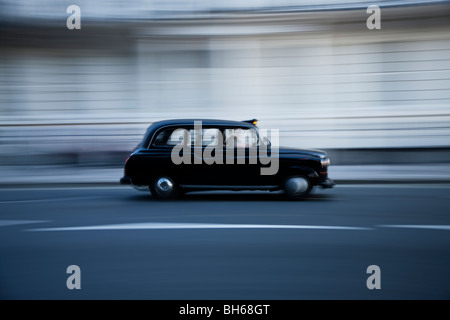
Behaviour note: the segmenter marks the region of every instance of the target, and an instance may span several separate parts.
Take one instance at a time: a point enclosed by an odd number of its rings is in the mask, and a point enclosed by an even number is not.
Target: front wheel
[[[152,182],[149,187],[151,193],[154,198],[159,199],[165,200],[177,198],[179,196],[180,192],[179,188],[175,181],[171,177],[164,175],[162,175],[155,178]]]
[[[302,175],[294,175],[286,178],[283,183],[283,188],[288,199],[297,200],[301,199],[308,195],[312,188],[311,180],[307,177]]]

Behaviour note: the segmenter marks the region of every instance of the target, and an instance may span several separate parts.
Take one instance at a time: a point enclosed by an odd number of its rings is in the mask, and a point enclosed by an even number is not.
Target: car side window
[[[173,128],[169,128],[163,130],[158,133],[157,134],[153,141],[152,146],[163,147],[172,147],[176,145],[180,142],[182,141],[185,130],[180,128],[175,129]]]
[[[177,129],[173,131],[168,140],[166,144],[166,145],[170,146],[174,146],[178,144],[183,141],[185,132],[187,130],[183,129]],[[188,138],[187,145],[190,145],[190,138],[188,134]]]
[[[223,138],[222,134],[220,130],[216,128],[210,128],[206,129],[202,129],[202,146],[218,146],[223,142]]]
[[[210,146],[218,146],[222,144],[223,144],[223,137],[222,133],[219,129],[215,128],[203,128],[201,132],[198,132],[193,129],[190,130],[191,145],[196,147],[196,137],[197,135],[199,140],[200,139],[202,148],[203,147]]]
[[[258,143],[258,136],[255,129],[249,129],[236,128],[232,129],[225,129],[225,146],[228,147],[244,148],[257,147]]]
[[[195,132],[193,128],[189,130],[184,128],[179,128],[175,129],[171,128],[163,130],[157,134],[152,145],[160,147],[173,147],[182,142],[187,130],[187,146],[195,146],[195,138],[196,134],[199,134],[199,139],[201,139],[201,147],[210,146],[219,146],[223,141],[223,137],[222,133],[219,129],[215,128],[204,128],[201,132]]]

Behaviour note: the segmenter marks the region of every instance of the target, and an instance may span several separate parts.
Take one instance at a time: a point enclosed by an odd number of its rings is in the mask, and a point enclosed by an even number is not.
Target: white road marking
[[[51,222],[52,221],[44,220],[0,220],[0,227],[7,226],[24,224],[41,223],[47,222]]]
[[[35,231],[39,232],[46,231],[91,231],[114,230],[164,230],[187,229],[294,229],[317,230],[373,230],[377,228],[396,228],[419,229],[446,230],[450,230],[450,225],[378,225],[374,227],[337,226],[317,225],[294,225],[248,224],[225,224],[203,223],[164,223],[149,222],[145,223],[135,223],[117,224],[101,225],[87,226],[65,227],[42,228],[29,229],[25,231]],[[0,221],[0,226],[4,226],[18,224],[48,222],[50,221],[31,221],[8,220],[4,221]]]
[[[381,225],[377,227],[394,228],[399,228],[418,229],[425,229],[444,230],[450,230],[450,225]]]
[[[26,231],[87,231],[110,230],[133,230],[156,229],[302,229],[325,230],[371,230],[373,228],[344,226],[332,226],[310,225],[275,225],[253,224],[221,224],[199,223],[130,223],[128,224],[118,224],[104,225],[90,226],[68,227],[46,228],[30,229]]]

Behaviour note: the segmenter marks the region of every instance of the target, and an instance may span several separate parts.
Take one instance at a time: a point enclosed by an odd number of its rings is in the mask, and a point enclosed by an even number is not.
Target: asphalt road
[[[450,185],[371,185],[339,186],[331,190],[317,190],[307,201],[284,201],[281,194],[265,193],[191,194],[180,200],[169,202],[155,201],[146,193],[123,187],[98,188],[0,189],[0,299],[284,299],[450,299]],[[81,289],[69,290],[66,285],[69,265],[79,265]],[[366,282],[369,276],[366,269],[371,265],[380,266],[379,281],[381,289],[368,289]]]

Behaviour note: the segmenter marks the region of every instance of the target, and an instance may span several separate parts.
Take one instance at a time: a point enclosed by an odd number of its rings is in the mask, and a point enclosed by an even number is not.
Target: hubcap
[[[309,186],[308,180],[302,177],[292,177],[294,178],[289,178],[286,182],[286,192],[290,194],[301,194],[307,191],[307,190]]]
[[[167,178],[159,178],[156,184],[156,188],[157,192],[163,195],[167,195],[171,193],[173,190],[173,184],[171,180]]]

